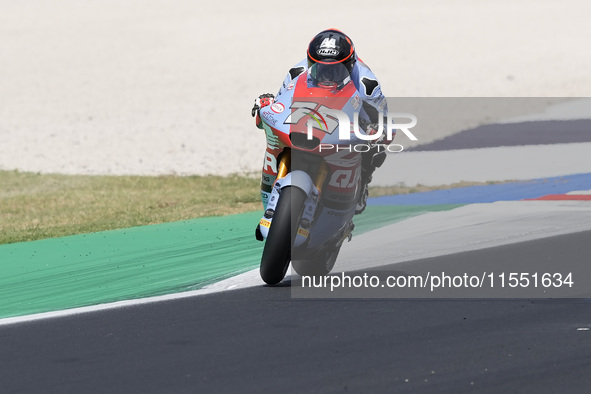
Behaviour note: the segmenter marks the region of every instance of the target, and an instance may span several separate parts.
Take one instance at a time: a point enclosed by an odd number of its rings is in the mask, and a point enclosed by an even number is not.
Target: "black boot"
[[[368,186],[372,179],[372,175],[376,168],[380,167],[383,163],[385,161],[386,155],[385,151],[379,152],[377,146],[367,152],[363,153],[361,168],[361,185],[362,189],[357,202],[355,214],[360,214],[365,210],[369,193]]]

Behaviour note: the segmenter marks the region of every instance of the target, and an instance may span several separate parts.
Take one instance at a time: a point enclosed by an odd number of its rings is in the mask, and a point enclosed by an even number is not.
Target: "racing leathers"
[[[353,83],[361,100],[362,110],[359,114],[359,125],[367,134],[371,134],[374,130],[378,130],[379,116],[384,116],[382,126],[386,126],[387,102],[381,91],[381,85],[371,70],[358,58],[350,74],[350,79],[347,83]],[[392,141],[383,138],[378,141],[374,141],[369,149],[362,154],[361,177],[363,188],[356,206],[356,214],[361,213],[365,209],[368,192],[368,185],[371,181],[374,170],[384,162],[386,156],[385,149],[379,149],[379,144],[388,144]],[[289,90],[293,89],[295,84],[299,78],[308,78],[309,84],[308,64],[305,59],[290,69],[276,97],[270,94],[265,94],[256,99],[251,113],[256,119],[257,127],[263,129],[262,122],[260,118],[259,109],[272,104],[274,100]],[[272,135],[267,134],[267,149],[262,173],[261,188],[261,197],[265,209],[277,174],[272,166],[266,165],[269,159],[266,155],[274,155],[275,149],[269,149],[277,142],[271,140]],[[274,156],[275,162],[278,158]]]

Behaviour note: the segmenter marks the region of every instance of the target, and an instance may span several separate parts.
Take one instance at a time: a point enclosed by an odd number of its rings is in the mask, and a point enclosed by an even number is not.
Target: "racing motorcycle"
[[[295,79],[277,96],[272,104],[261,108],[259,112],[263,127],[267,135],[267,146],[265,166],[269,166],[269,173],[277,174],[268,197],[266,209],[256,229],[257,240],[266,240],[260,264],[260,276],[267,284],[274,285],[282,281],[291,262],[293,268],[300,276],[325,275],[332,270],[344,240],[351,240],[356,206],[362,192],[361,171],[362,153],[368,149],[368,141],[360,138],[351,129],[358,126],[359,113],[362,109],[362,103],[354,84],[349,80],[343,87],[331,82],[316,84],[310,83],[310,74],[315,73],[314,64],[308,73],[304,73]],[[340,127],[346,127],[345,138]],[[347,114],[346,118],[334,114]]]

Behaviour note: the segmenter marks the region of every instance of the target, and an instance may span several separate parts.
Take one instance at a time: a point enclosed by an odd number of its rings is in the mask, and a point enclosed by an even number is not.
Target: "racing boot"
[[[365,210],[367,203],[367,199],[369,194],[368,185],[369,182],[366,183],[362,181],[362,188],[363,188],[358,199],[355,210],[355,215],[360,214]]]
[[[372,175],[376,168],[380,167],[385,160],[386,156],[385,150],[380,152],[378,148],[374,147],[369,151],[363,154],[361,169],[361,178],[362,190],[356,205],[355,214],[360,214],[366,209],[368,195],[369,193],[368,186],[372,179]]]

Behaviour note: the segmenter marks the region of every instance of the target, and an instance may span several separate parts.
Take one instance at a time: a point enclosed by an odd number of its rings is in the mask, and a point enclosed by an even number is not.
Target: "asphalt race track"
[[[591,268],[587,269],[591,254],[591,232],[588,225],[588,185],[581,185],[579,202],[509,202],[459,208],[453,214],[467,212],[474,222],[456,221],[444,212],[438,214],[452,219],[431,227],[431,243],[449,246],[454,235],[453,226],[485,239],[512,239],[516,242],[457,253],[458,247],[439,256],[395,262],[392,254],[364,257],[378,263],[366,268],[365,273],[408,275],[413,269],[488,272],[492,267],[507,272],[576,267],[575,285],[580,287],[568,298],[552,298],[553,293],[515,298],[485,298],[478,292],[454,298],[298,298],[293,291],[300,283],[298,278],[275,287],[258,285],[241,289],[31,321],[0,324],[0,393],[60,393],[101,392],[109,393],[250,392],[320,393],[331,392],[452,392],[587,393],[591,384]],[[589,135],[578,131],[579,123],[570,123],[576,128],[556,145],[585,148]],[[448,138],[439,149],[458,149],[458,139]],[[553,236],[544,236],[543,231],[554,231],[562,226],[572,230]],[[558,166],[572,155],[561,153],[549,166]],[[470,134],[482,145],[487,133],[481,130]],[[408,243],[408,248],[426,249],[425,245]],[[535,240],[516,236],[543,234]],[[578,167],[568,174],[588,174]],[[518,141],[518,132],[504,133]],[[365,245],[361,234],[356,245]],[[467,244],[468,236],[457,236]],[[542,136],[553,130],[540,130]],[[492,223],[503,227],[485,227]],[[422,237],[430,234],[414,231]]]
[[[294,392],[587,392],[591,382],[591,312],[586,299],[540,300],[503,300],[459,299],[455,300],[343,299],[292,299],[289,284],[273,288],[263,286],[191,298],[0,327],[0,380],[3,393],[24,392]],[[477,263],[509,252],[515,261],[561,259],[591,255],[590,231],[440,257],[460,265]]]

